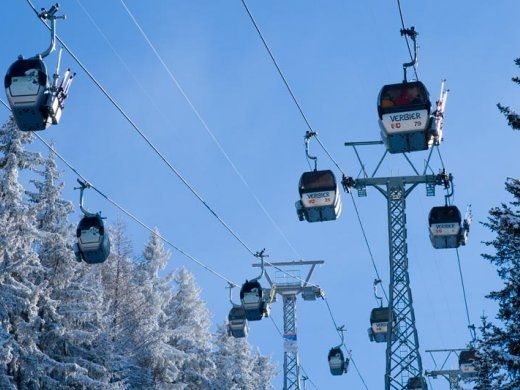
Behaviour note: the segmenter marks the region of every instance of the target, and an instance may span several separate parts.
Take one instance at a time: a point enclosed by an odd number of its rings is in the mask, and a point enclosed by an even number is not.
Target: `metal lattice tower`
[[[322,291],[317,285],[309,285],[308,283],[316,265],[325,263],[321,260],[313,261],[295,261],[268,263],[263,265],[266,267],[274,266],[279,270],[283,267],[291,267],[282,273],[282,279],[273,281],[266,269],[264,274],[271,287],[277,294],[282,296],[283,308],[284,330],[284,385],[283,390],[300,390],[300,372],[297,342],[296,301],[297,295],[301,294],[302,298],[306,301],[312,301],[319,297],[324,296]],[[296,273],[301,266],[311,266],[305,279],[301,279]],[[260,267],[262,264],[253,264],[253,267]]]
[[[389,252],[390,266],[389,306],[393,309],[396,319],[395,329],[393,329],[393,321],[389,321],[388,334],[395,334],[397,337],[388,337],[386,355],[385,389],[401,389],[405,387],[409,378],[421,375],[422,367],[417,330],[415,326],[415,319],[408,269],[406,218],[406,189],[402,178],[393,178],[388,181],[386,194],[388,211]]]
[[[408,267],[407,235],[406,224],[406,197],[420,184],[426,184],[427,195],[432,197],[435,193],[435,185],[444,185],[443,174],[431,175],[419,174],[405,155],[415,172],[417,176],[374,177],[387,153],[384,154],[372,176],[368,177],[363,164],[356,149],[356,145],[369,145],[382,144],[381,140],[372,142],[357,142],[345,143],[346,146],[353,146],[365,177],[356,179],[344,178],[344,187],[356,187],[359,196],[366,196],[366,186],[374,187],[387,199],[390,273],[389,294],[389,310],[396,316],[388,324],[388,335],[395,335],[387,339],[386,357],[385,390],[403,390],[407,388],[408,378],[422,376],[422,361],[420,356],[418,335],[415,323],[415,319]],[[431,156],[431,151],[426,165],[427,167]]]
[[[299,359],[297,351],[284,351],[284,390],[300,389],[299,377],[300,379],[299,370]],[[284,329],[284,334],[296,334],[296,294],[283,294],[283,307]]]

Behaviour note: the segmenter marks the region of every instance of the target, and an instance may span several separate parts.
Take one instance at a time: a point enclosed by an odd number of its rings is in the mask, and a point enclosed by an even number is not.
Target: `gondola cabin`
[[[467,350],[460,351],[459,358],[459,367],[462,374],[466,376],[470,376],[476,373],[476,368],[475,364],[476,358],[476,350],[472,349]]]
[[[329,351],[328,355],[328,359],[329,367],[331,374],[336,376],[341,375],[347,371],[347,366],[345,358],[343,353],[340,347],[334,347]]]
[[[246,312],[242,306],[233,306],[229,313],[228,318],[228,334],[236,338],[242,338],[247,336],[249,330],[247,321],[246,316]]]
[[[61,78],[57,75],[51,80],[47,73],[46,67],[40,56],[24,59],[20,56],[9,68],[4,79],[4,85],[9,104],[18,127],[21,131],[35,131],[42,130],[59,123],[67,96],[75,74],[70,71],[70,69],[66,70]]]
[[[252,321],[256,321],[261,320],[264,315],[266,308],[266,304],[263,298],[263,293],[262,288],[259,282],[255,280],[247,281],[242,285],[240,293],[240,297],[245,313],[247,320]]]
[[[104,225],[101,216],[98,214],[88,216],[84,216],[81,220],[76,230],[77,242],[74,246],[74,251],[78,261],[82,260],[90,264],[102,263],[106,260],[110,253],[110,242],[108,234],[105,231]]]
[[[45,64],[41,59],[35,58],[26,59],[20,58],[9,67],[4,82],[7,98],[19,130],[28,131],[44,130],[53,123],[48,114],[49,82]]]
[[[299,183],[299,188],[300,200],[296,202],[297,213],[300,221],[319,222],[335,220],[340,216],[342,207],[338,184],[332,170],[314,170],[316,171],[305,172],[301,177]]]
[[[468,228],[463,223],[461,214],[459,210],[456,206],[441,206],[437,207],[433,207],[430,212],[428,218],[430,234],[430,239],[434,248],[438,249],[451,248],[457,248],[461,245],[465,245],[467,238]]]
[[[369,330],[369,337],[371,341],[379,342],[387,342],[388,325],[389,325],[392,315],[393,321],[394,326],[395,324],[395,313],[393,316],[388,307],[380,307],[378,308],[374,308],[371,312],[370,319],[371,327]]]
[[[434,123],[435,119],[431,114],[431,103],[427,89],[421,81],[385,85],[381,90],[378,97],[378,105],[379,123],[383,142],[390,153],[397,153],[427,150],[436,141],[440,140],[439,127]]]
[[[425,378],[421,376],[415,376],[417,377],[412,377],[408,379],[406,390],[428,390],[428,388],[427,383]]]

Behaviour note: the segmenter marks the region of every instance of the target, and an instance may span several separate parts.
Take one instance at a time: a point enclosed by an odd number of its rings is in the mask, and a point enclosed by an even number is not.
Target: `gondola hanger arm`
[[[90,212],[84,208],[83,204],[84,196],[84,190],[90,188],[91,188],[91,184],[88,182],[80,179],[76,179],[80,185],[79,187],[74,187],[74,189],[79,189],[80,191],[80,201],[79,205],[81,210],[85,216],[90,217],[96,216],[97,215],[101,215],[98,213],[94,213]]]
[[[229,289],[229,300],[233,307],[237,307],[242,305],[236,304],[234,303],[232,299],[232,289],[237,286],[236,285],[230,282],[228,282],[228,286],[225,288]]]
[[[413,67],[417,64],[418,50],[417,39],[416,39],[418,34],[415,29],[414,26],[413,26],[408,29],[404,28],[400,30],[400,32],[401,36],[410,37],[413,43],[413,57],[411,61],[409,62],[403,63],[404,79],[405,84],[407,81],[407,70],[409,67]]]
[[[374,296],[380,307],[383,307],[382,301],[383,303],[383,298],[377,294],[377,286],[382,283],[381,279],[375,279],[373,283],[373,290]]]
[[[341,339],[341,344],[336,348],[342,348],[340,347],[344,346],[344,333],[346,332],[345,325],[341,325],[342,326],[338,326],[336,329],[339,334]]]
[[[56,3],[47,10],[42,8],[40,14],[39,12],[38,17],[43,21],[49,20],[51,25],[50,24],[51,41],[49,47],[44,51],[35,57],[45,58],[55,50],[56,44],[56,19],[63,19],[63,20],[67,17],[64,15],[57,16],[56,14],[59,9],[59,5],[60,4]]]
[[[253,281],[254,280],[258,281],[259,280],[263,277],[265,270],[264,258],[269,256],[265,254],[266,249],[265,248],[261,250],[256,252],[254,255],[255,257],[260,259],[261,263],[261,271],[259,276],[251,280]]]
[[[310,155],[309,151],[310,149],[309,145],[310,141],[311,138],[317,135],[317,133],[313,131],[307,131],[304,137],[305,143],[305,152],[308,159],[313,160],[314,164],[314,171],[317,171],[317,157],[315,156]]]

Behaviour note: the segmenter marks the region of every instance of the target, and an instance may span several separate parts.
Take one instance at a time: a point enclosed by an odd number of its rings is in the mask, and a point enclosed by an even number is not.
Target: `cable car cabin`
[[[440,206],[438,207],[433,207],[429,214],[430,239],[434,248],[438,249],[451,248],[457,248],[461,245],[466,245],[469,228],[467,221],[462,222],[462,218],[459,209],[455,206]]]
[[[43,130],[51,125],[45,108],[47,103],[49,83],[46,68],[44,62],[39,59],[31,58],[33,59],[19,59],[10,66],[4,80],[4,86],[6,90],[6,94],[16,122],[19,128],[24,131]]]
[[[406,390],[428,390],[428,388],[427,383],[425,378],[421,376],[416,376],[418,377],[412,377],[408,379]]]
[[[328,356],[328,360],[330,371],[332,375],[341,375],[347,372],[348,364],[340,347],[334,347],[329,351]]]
[[[472,349],[468,349],[470,350],[465,350],[460,352],[459,357],[459,367],[462,374],[466,376],[470,376],[476,373],[476,369],[475,362],[477,358],[476,354],[476,350]]]
[[[85,260],[84,261],[90,264],[102,263],[106,260],[110,253],[110,242],[108,234],[105,231],[101,215],[97,214],[92,216],[84,216],[81,220],[77,228],[76,234],[77,238],[77,243],[73,246],[77,261]]]
[[[381,342],[387,342],[388,327],[390,320],[391,312],[388,307],[380,307],[378,308],[374,308],[371,312],[370,318],[371,328],[368,330],[370,341]],[[391,317],[394,318],[393,324],[395,325],[395,314]],[[394,329],[394,336],[395,334],[395,327]]]
[[[262,288],[259,282],[255,280],[251,281],[246,281],[242,286],[240,293],[240,297],[245,313],[247,320],[252,321],[256,321],[261,320],[265,313],[267,315],[267,305],[263,298],[263,293]]]
[[[23,59],[21,57],[10,66],[5,77],[4,82],[7,98],[17,125],[20,130],[25,131],[32,131],[43,130],[47,128],[52,124],[58,124],[61,117],[64,101],[67,96],[68,91],[72,82],[73,74],[67,69],[59,84],[57,80],[55,86],[49,78],[44,62],[38,58]]]
[[[440,142],[442,128],[434,123],[437,117],[431,115],[431,103],[427,89],[422,82],[417,81],[386,85],[380,91],[378,99],[378,106],[379,122],[382,138],[387,149],[391,153],[399,153],[426,150],[436,142]]]
[[[332,170],[318,170],[303,173],[299,182],[299,188],[300,200],[296,202],[296,206],[298,217],[300,221],[306,220],[309,222],[319,222],[335,220],[340,216],[342,207],[338,184]]]
[[[242,338],[247,336],[249,330],[247,321],[246,316],[246,312],[242,306],[233,306],[229,313],[228,318],[228,334],[236,338]]]

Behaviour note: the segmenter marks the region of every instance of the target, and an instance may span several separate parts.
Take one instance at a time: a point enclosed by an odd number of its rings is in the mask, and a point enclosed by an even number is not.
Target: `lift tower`
[[[375,177],[378,170],[387,153],[384,154],[372,175],[368,176],[355,146],[366,145],[380,145],[383,141],[371,141],[367,142],[347,142],[344,146],[353,146],[361,166],[364,177],[355,179],[351,178],[343,178],[344,189],[356,188],[359,196],[366,196],[366,187],[374,187],[387,199],[390,272],[389,295],[389,310],[395,317],[388,322],[388,335],[394,335],[387,338],[386,359],[385,390],[402,390],[407,388],[407,383],[409,378],[421,376],[423,372],[421,357],[419,351],[419,343],[415,320],[408,268],[406,217],[406,197],[420,184],[425,184],[427,196],[435,196],[435,185],[445,185],[448,175],[444,172],[438,175],[425,175],[426,169],[421,175],[404,153],[406,159],[412,167],[416,175],[410,176]],[[432,148],[429,154],[426,168],[430,159]]]
[[[323,292],[318,286],[308,284],[316,265],[324,264],[324,260],[302,261],[291,261],[283,262],[265,263],[264,267],[274,266],[278,271],[274,281],[266,270],[264,274],[272,289],[274,288],[277,294],[282,295],[284,326],[283,334],[284,340],[284,383],[283,390],[301,390],[300,383],[299,362],[297,344],[296,309],[296,298],[299,293],[305,301],[311,301],[323,296]],[[300,276],[300,266],[311,266],[304,280]],[[255,263],[252,267],[261,267],[261,264]]]

